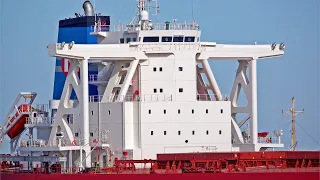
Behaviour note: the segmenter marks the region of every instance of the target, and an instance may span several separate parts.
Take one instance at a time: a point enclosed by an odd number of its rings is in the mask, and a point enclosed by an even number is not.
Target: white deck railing
[[[165,95],[130,95],[122,96],[116,95],[112,96],[108,96],[106,99],[107,102],[125,102],[140,101],[147,102],[164,101],[172,101],[172,95],[168,95],[164,94]],[[101,102],[103,97],[102,95],[96,95],[92,96],[89,96],[89,102]]]
[[[164,94],[163,95],[157,94],[150,94],[148,95],[134,95],[118,96],[116,95],[107,97],[106,100],[107,98],[106,102],[123,102],[138,101],[147,102],[166,101],[172,101],[172,95]],[[215,95],[199,94],[195,96],[196,97],[198,101],[216,101],[216,99]],[[89,102],[101,102],[103,97],[103,95],[92,95],[94,96],[89,96]],[[221,95],[220,97],[221,101],[228,101],[230,100],[229,95]]]
[[[257,137],[257,140],[259,144],[281,144],[281,138],[274,136],[268,136],[266,137]],[[244,138],[244,142],[245,144],[249,144],[251,143],[249,138]]]
[[[42,125],[49,124],[53,124],[54,120],[54,118],[52,117],[28,117],[26,121],[26,124],[35,125]]]
[[[131,31],[135,31],[140,29],[140,25],[138,24],[127,24],[107,25],[101,25],[97,23],[96,25],[91,26],[91,32],[112,32]],[[195,23],[168,23],[170,24],[162,23],[153,23],[152,26],[152,30],[199,30],[199,25]]]
[[[281,139],[280,141],[279,137],[258,137],[258,143],[273,144],[281,144]]]
[[[19,148],[20,147],[54,147],[56,147],[51,145],[51,146],[49,145],[51,144],[47,142],[49,141],[41,140],[20,140]]]
[[[216,95],[212,94],[197,94],[197,100],[200,101],[217,101],[216,99]],[[228,101],[230,100],[229,95],[221,95],[217,96],[222,100],[220,101]]]
[[[162,43],[161,45],[157,44],[143,43],[135,45],[130,46],[130,51],[163,51],[188,51],[203,50],[204,48],[202,45],[196,42],[190,42],[192,43],[186,42],[177,43],[173,42],[174,43]]]

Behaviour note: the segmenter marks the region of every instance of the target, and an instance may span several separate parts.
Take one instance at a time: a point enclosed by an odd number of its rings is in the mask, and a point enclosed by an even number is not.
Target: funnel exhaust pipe
[[[94,16],[94,9],[90,1],[88,0],[87,0],[83,3],[83,7],[85,14],[85,16]]]

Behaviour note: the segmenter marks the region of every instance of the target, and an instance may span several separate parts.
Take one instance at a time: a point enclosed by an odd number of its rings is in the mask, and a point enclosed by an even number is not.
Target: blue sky
[[[266,1],[248,0],[193,0],[194,17],[192,14],[192,0],[160,0],[160,12],[159,19],[163,21],[175,19],[181,22],[190,21],[194,18],[200,25],[202,32],[202,41],[213,41],[219,43],[252,44],[256,41],[259,44],[278,42],[286,42],[285,56],[279,58],[262,60],[258,62],[258,113],[259,131],[271,131],[275,129],[284,129],[285,148],[290,147],[290,119],[282,117],[281,110],[291,108],[291,97],[295,96],[297,109],[305,109],[305,114],[297,120],[297,131],[298,149],[319,149],[319,145],[312,140],[310,135],[319,143],[319,110],[319,52],[320,48],[319,27],[319,14],[320,4],[319,0],[270,0]],[[37,102],[46,103],[52,96],[54,73],[54,59],[48,56],[46,45],[57,41],[58,21],[67,17],[73,17],[75,12],[82,12],[82,0],[58,0],[52,1],[34,0],[30,1],[20,0],[1,0],[1,6],[0,79],[0,123],[4,124],[4,119],[19,91],[33,91],[38,92]],[[103,14],[111,16],[111,23],[128,23],[135,13],[134,0],[109,1],[103,0],[96,0],[97,10]],[[226,95],[230,93],[234,78],[237,65],[236,61],[211,61],[212,68],[222,92]],[[9,147],[6,141],[0,152],[7,152]]]

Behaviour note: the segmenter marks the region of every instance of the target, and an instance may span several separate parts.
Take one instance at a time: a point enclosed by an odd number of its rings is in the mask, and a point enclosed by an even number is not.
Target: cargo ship
[[[1,178],[13,180],[19,179],[32,180],[41,178],[48,179],[57,179],[66,178],[79,180],[92,178],[99,179],[121,179],[125,178],[138,179],[183,179],[187,178],[216,179],[232,179],[236,178],[255,179],[285,178],[298,179],[319,179],[319,151],[280,151],[276,149],[285,147],[282,141],[283,131],[279,129],[268,132],[258,132],[257,105],[257,77],[256,62],[264,59],[284,56],[285,44],[281,43],[244,45],[224,44],[202,41],[200,27],[195,21],[188,23],[179,23],[175,20],[162,23],[152,21],[150,17],[159,13],[159,6],[157,0],[137,0],[138,10],[132,21],[128,24],[111,25],[109,16],[104,16],[96,12],[90,1],[86,0],[83,4],[84,13],[75,13],[75,17],[59,21],[58,43],[47,45],[49,57],[55,57],[56,64],[53,97],[48,104],[34,104],[37,92],[21,92],[13,104],[0,131],[0,145],[6,135],[10,138],[10,154],[0,156],[1,164]],[[237,60],[238,66],[230,95],[223,95],[209,64],[209,60]],[[241,89],[247,98],[248,105],[244,107],[237,105]],[[244,119],[239,119],[239,114],[248,114]],[[249,128],[244,130],[245,124]]]

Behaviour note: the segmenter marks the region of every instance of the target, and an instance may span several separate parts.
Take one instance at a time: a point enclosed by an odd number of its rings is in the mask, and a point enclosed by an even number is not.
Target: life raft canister
[[[74,146],[76,146],[76,141],[74,139],[72,142],[73,147]]]
[[[270,138],[266,138],[266,143],[270,143]]]

